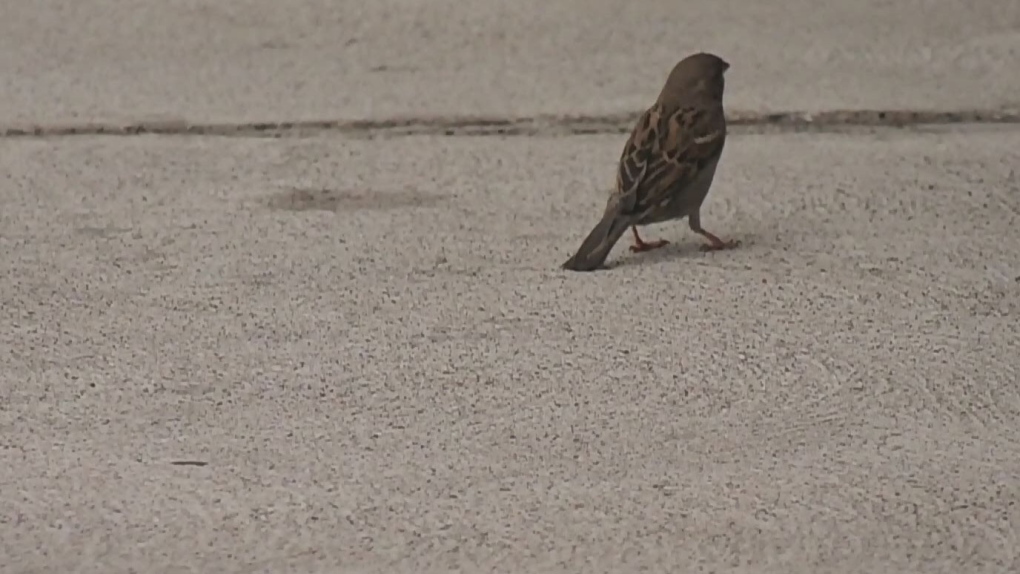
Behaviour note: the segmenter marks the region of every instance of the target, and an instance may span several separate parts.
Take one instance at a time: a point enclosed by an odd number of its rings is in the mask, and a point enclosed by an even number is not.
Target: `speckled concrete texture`
[[[2,388],[0,399],[0,572],[629,572],[642,571],[785,572],[1002,572],[1015,567],[1020,517],[1020,394],[1018,390],[1020,253],[1018,246],[1020,131],[987,128],[957,132],[733,136],[704,215],[710,230],[746,242],[742,250],[702,255],[696,236],[677,223],[651,228],[674,245],[641,257],[618,248],[607,271],[574,275],[557,269],[601,209],[603,185],[621,146],[620,137],[339,139],[95,138],[2,142]]]
[[[1020,42],[1020,2],[957,0],[859,0],[821,5],[814,0],[640,0],[371,0],[27,0],[7,2],[0,24],[0,123],[127,122],[155,119],[238,122],[295,119],[386,117],[397,115],[584,113],[627,112],[644,107],[679,56],[702,49],[718,52],[732,62],[730,104],[736,109],[766,110],[852,108],[937,108],[1020,106],[1020,74],[1016,73]]]
[[[328,573],[565,572],[868,573],[1000,573],[1020,570],[1020,126],[961,127],[732,135],[702,216],[708,230],[743,241],[742,249],[705,255],[684,223],[655,226],[645,235],[672,240],[670,247],[638,257],[619,245],[605,271],[579,275],[558,269],[600,214],[625,135],[345,138],[328,132],[279,139],[177,136],[0,138],[0,574]],[[177,120],[223,122],[480,114],[514,115],[633,112],[648,104],[677,57],[701,48],[730,59],[728,105],[746,111],[864,108],[1006,109],[1019,107],[1020,3],[951,0],[820,4],[815,2],[517,1],[24,0],[3,6],[0,28],[0,125]]]

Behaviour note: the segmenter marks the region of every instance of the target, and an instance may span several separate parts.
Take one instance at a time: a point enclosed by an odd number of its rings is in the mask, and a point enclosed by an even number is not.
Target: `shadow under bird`
[[[630,248],[633,252],[649,251],[668,244],[666,240],[643,241],[636,226],[653,224],[687,217],[690,229],[709,240],[702,250],[722,250],[739,246],[739,241],[724,241],[701,227],[700,209],[710,189],[725,143],[727,130],[723,105],[724,75],[730,64],[711,53],[697,53],[683,59],[672,69],[657,100],[638,120],[623,150],[619,163],[616,186],[609,198],[602,218],[583,241],[576,253],[561,266],[566,270],[591,271],[603,266],[611,250],[628,228],[633,231],[634,243]]]

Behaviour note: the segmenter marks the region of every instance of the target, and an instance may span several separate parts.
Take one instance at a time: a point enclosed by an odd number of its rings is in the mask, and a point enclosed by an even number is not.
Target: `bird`
[[[701,248],[705,251],[732,249],[741,243],[735,240],[724,241],[702,227],[700,209],[709,191],[725,144],[727,129],[723,103],[724,75],[731,65],[716,54],[700,52],[685,57],[673,67],[655,103],[639,117],[622,151],[617,171],[616,184],[607,202],[601,219],[582,242],[576,253],[562,265],[563,270],[592,271],[603,265],[613,247],[628,229],[633,230],[634,244],[629,248],[636,253],[657,249],[669,243],[665,240],[644,241],[636,227],[687,217],[690,229],[706,238],[709,243]]]

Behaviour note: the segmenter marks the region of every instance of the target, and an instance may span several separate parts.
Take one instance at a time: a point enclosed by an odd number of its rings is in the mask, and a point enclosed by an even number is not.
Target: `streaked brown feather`
[[[651,107],[637,123],[621,154],[617,177],[616,200],[625,214],[641,219],[649,218],[654,211],[665,208],[670,202],[676,200],[704,167],[720,155],[725,142],[726,128],[724,115],[720,106],[696,106],[670,107],[660,103]]]

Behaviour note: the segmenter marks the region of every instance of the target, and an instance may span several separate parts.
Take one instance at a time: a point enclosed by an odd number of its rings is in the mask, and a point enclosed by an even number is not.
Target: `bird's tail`
[[[604,263],[613,247],[631,225],[630,219],[622,216],[613,210],[608,210],[584,240],[575,254],[562,265],[563,269],[575,271],[591,271],[597,269]]]

